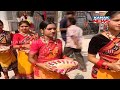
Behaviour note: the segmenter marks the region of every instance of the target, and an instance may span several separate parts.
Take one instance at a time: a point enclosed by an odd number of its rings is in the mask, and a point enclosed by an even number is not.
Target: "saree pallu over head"
[[[104,60],[108,62],[113,63],[120,59],[120,38],[114,38],[114,39],[109,42],[109,43],[102,47],[99,51],[100,60]],[[120,79],[120,72],[112,72],[112,71],[109,67],[106,71],[105,67],[99,68],[96,66],[98,65],[94,65],[92,72],[92,76],[93,78],[104,79]]]

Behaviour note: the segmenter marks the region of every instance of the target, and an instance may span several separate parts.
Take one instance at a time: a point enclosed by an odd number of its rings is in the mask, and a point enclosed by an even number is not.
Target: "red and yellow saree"
[[[114,62],[115,62],[120,59],[120,38],[115,38],[112,40],[100,49],[99,52],[100,60],[104,60],[111,63]],[[92,75],[93,77],[99,79],[120,79],[120,72],[115,72],[109,68],[107,69],[106,70],[103,66],[103,68],[98,68],[95,64],[93,68]]]
[[[47,44],[43,42],[43,38],[42,37],[36,41],[32,43],[30,50],[30,53],[33,54],[33,53],[38,54],[37,63],[42,63],[52,60],[56,60],[61,58],[62,54],[62,42],[58,39],[54,41],[55,40],[50,40],[48,44]],[[45,69],[35,66],[34,69],[34,79],[67,79],[69,78],[65,75],[62,75],[55,72],[49,71]]]
[[[33,73],[33,68],[31,64],[28,60],[28,52],[26,52],[30,50],[28,49],[20,49],[19,48],[17,57],[18,59],[18,70],[19,74],[21,77],[24,76],[28,77],[32,75]],[[14,35],[13,40],[13,45],[20,45],[29,44],[34,40],[38,38],[33,34],[31,33],[26,36],[21,35],[23,34],[18,33]]]

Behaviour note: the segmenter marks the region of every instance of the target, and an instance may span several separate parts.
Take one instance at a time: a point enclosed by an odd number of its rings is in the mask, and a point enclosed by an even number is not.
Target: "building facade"
[[[96,25],[93,25],[92,20],[93,16],[102,16],[107,12],[105,11],[76,11],[76,13],[77,25],[81,27],[84,31],[85,32],[89,32],[91,30],[96,28],[97,30]],[[14,31],[17,30],[18,26],[18,22],[17,19],[19,15],[18,16],[18,12],[23,12],[21,11],[0,11],[0,20],[2,20],[4,24],[4,30],[10,31]],[[53,17],[55,22],[57,23],[57,26],[59,26],[60,21],[65,15],[66,11],[46,11],[46,18],[49,17]],[[33,15],[35,11],[29,11],[27,12],[29,13],[31,12],[32,14]],[[36,11],[41,13],[39,14],[43,14],[43,11],[38,11]],[[87,27],[85,27],[85,24],[87,21],[88,23]]]
[[[16,15],[16,11],[0,11],[0,20],[2,20],[4,24],[4,30],[9,31],[17,29],[17,22]]]

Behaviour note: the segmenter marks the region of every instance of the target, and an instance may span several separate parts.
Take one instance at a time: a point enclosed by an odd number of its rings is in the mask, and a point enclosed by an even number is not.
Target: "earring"
[[[45,34],[42,33],[41,35],[43,36]]]
[[[106,31],[108,31],[108,25],[106,25]]]

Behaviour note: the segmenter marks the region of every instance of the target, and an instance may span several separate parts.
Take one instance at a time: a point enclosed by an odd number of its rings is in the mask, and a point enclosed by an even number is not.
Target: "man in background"
[[[64,50],[64,55],[68,57],[70,57],[70,55],[74,55],[75,60],[79,63],[80,67],[79,66],[79,70],[83,70],[81,71],[86,72],[87,71],[83,56],[82,56],[81,52],[82,48],[82,44],[83,30],[79,27],[76,25],[76,19],[74,18],[68,18],[67,21],[67,26],[68,26],[66,34],[66,42]]]
[[[66,43],[66,36],[67,24],[67,19],[70,18],[75,18],[75,12],[73,11],[68,11],[67,10],[66,15],[60,22],[60,29],[62,38]]]

